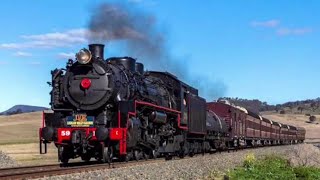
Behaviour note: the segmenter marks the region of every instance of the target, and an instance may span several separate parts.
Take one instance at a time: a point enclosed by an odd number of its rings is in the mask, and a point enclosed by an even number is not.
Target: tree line
[[[285,110],[283,109],[288,109],[292,111],[294,109],[301,113],[302,113],[307,110],[313,112],[314,112],[320,108],[320,98],[297,101],[288,102],[281,104],[271,105],[266,102],[261,101],[257,99],[251,99],[253,100],[239,98],[224,97],[219,99],[224,99],[238,106],[240,106],[244,107],[249,110],[254,112],[257,113],[265,111],[273,111],[280,112]]]

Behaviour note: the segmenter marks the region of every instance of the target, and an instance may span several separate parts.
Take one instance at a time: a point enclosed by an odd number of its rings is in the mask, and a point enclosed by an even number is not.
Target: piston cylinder
[[[148,116],[149,121],[156,123],[165,124],[167,120],[167,115],[164,113],[156,111],[153,111],[149,116],[149,118]]]

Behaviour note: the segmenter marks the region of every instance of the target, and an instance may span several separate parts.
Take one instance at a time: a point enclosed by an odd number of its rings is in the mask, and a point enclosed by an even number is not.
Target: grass
[[[297,180],[298,179],[309,179],[311,180],[316,179],[320,179],[320,170],[319,168],[311,167],[306,167],[302,166],[300,167],[294,168],[294,171],[296,175]]]
[[[245,159],[243,166],[231,171],[227,174],[230,179],[245,180],[257,180],[255,179],[264,180],[302,180],[320,179],[320,169],[313,167],[306,167],[302,166],[296,167],[292,167],[288,161],[282,157],[275,155],[270,155],[259,161],[255,159],[253,155],[248,155]]]

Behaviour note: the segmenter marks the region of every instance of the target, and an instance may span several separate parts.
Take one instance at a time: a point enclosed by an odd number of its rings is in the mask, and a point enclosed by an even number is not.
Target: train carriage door
[[[244,122],[245,126],[244,129],[245,127],[245,133],[244,134],[245,138],[248,137],[248,130],[247,130],[249,126],[248,124],[249,124],[247,117],[248,118],[247,114],[246,113],[244,116],[244,118],[245,124]]]
[[[235,122],[234,123],[235,119],[234,121],[235,114],[233,113],[235,113],[233,109],[230,109],[230,129],[229,127],[230,131],[230,135],[232,135],[229,137],[233,138],[235,135],[235,124],[234,126]]]
[[[233,130],[234,134],[233,137],[234,135],[234,137],[238,135],[238,125],[237,127],[238,122],[237,115],[236,111],[234,111],[233,120],[234,118],[234,132]]]
[[[245,131],[244,127],[245,123],[243,113],[241,113],[241,117],[242,127],[241,126],[242,130],[241,136],[243,137],[244,135],[244,131]]]
[[[245,130],[246,132],[245,126],[245,122],[246,124],[245,119],[245,115],[243,112],[242,117],[242,135],[244,138],[245,134]]]
[[[237,112],[239,113],[238,117],[239,121],[238,119],[239,123],[239,137],[243,136],[242,135],[243,129],[242,114],[241,112]]]
[[[260,126],[259,124],[259,138],[261,139],[263,136],[263,132],[262,134],[263,130],[263,123],[261,119],[259,122]]]
[[[234,130],[233,125],[233,112],[231,108],[230,108],[228,112],[229,112],[228,118],[229,120],[229,124],[228,122],[229,126],[229,129],[230,137],[233,137],[233,128]]]

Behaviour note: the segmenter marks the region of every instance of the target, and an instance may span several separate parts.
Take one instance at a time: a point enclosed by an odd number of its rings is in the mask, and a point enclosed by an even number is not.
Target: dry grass
[[[37,143],[29,143],[27,144],[16,144],[4,145],[0,145],[0,149],[15,160],[19,165],[31,165],[50,164],[57,163],[57,151],[53,143],[48,146],[48,154],[39,154],[39,144]]]
[[[14,144],[33,143],[38,142],[38,132],[42,122],[42,113],[40,112],[32,112],[34,113],[29,113],[7,116],[0,116],[0,129],[1,127],[0,136],[0,145],[10,144]]]
[[[0,129],[1,127],[0,136],[0,149],[14,159],[20,164],[23,165],[40,164],[57,163],[57,151],[54,145],[50,144],[48,147],[48,154],[44,155],[39,155],[39,148],[38,139],[39,141],[38,132],[42,124],[42,112],[34,112],[30,113],[20,114],[8,116],[0,116]]]

